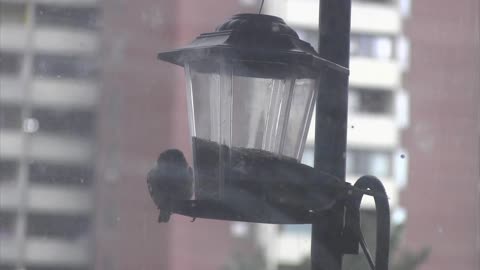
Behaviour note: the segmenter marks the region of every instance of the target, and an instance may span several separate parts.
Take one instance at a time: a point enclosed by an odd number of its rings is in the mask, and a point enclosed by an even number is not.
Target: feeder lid
[[[348,69],[325,59],[320,57],[313,47],[308,43],[299,39],[298,35],[292,28],[287,25],[283,19],[274,16],[259,14],[239,14],[233,16],[231,19],[218,27],[215,32],[201,34],[189,45],[182,48],[158,54],[158,59],[182,66],[187,62],[207,60],[212,61],[224,59],[243,61],[268,62],[292,65],[299,65],[309,73],[318,74],[319,70],[326,68],[334,69],[344,73],[348,73]]]

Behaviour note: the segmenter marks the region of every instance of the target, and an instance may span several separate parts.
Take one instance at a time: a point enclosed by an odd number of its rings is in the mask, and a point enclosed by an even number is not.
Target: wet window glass
[[[119,270],[142,269],[183,270],[311,270],[312,216],[328,223],[330,213],[343,213],[343,198],[352,198],[346,187],[358,183],[360,176],[371,175],[378,178],[386,190],[390,213],[390,270],[480,270],[480,4],[479,0],[433,1],[392,0],[352,0],[349,41],[333,43],[319,27],[319,3],[337,4],[348,0],[167,0],[163,1],[65,0],[0,0],[0,270]],[[371,196],[365,196],[360,205],[360,226],[370,253],[375,254],[378,210]],[[360,245],[358,255],[343,255],[343,270],[370,270],[370,266]],[[263,14],[276,23],[264,29],[255,23],[255,35],[240,16],[226,24],[235,14]],[[322,16],[335,15],[329,29],[339,34],[348,17],[337,10]],[[314,58],[295,58],[303,52],[320,49],[327,59],[348,69]],[[206,49],[211,44],[248,44],[248,53],[225,49],[229,46]],[[330,201],[329,186],[316,185],[325,180],[344,197]],[[276,58],[276,49],[293,47],[293,53]],[[229,215],[230,221],[204,218],[213,212],[219,216]],[[152,178],[168,179],[169,185],[150,185]],[[337,58],[340,51],[349,56],[348,66]],[[337,220],[339,231],[347,220],[346,214]],[[244,222],[253,216],[267,223]],[[343,78],[342,84],[331,83],[337,76]],[[228,32],[235,26],[249,31]],[[160,52],[172,52],[167,58],[158,57]],[[294,30],[311,48],[295,38]],[[300,224],[270,222],[298,220]],[[240,214],[229,210],[242,206]],[[336,120],[347,115],[346,122]],[[279,34],[275,40],[265,38]],[[315,130],[316,121],[323,124]]]

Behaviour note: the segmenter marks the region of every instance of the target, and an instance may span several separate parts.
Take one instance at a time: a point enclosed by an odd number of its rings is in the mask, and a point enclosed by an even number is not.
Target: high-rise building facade
[[[411,97],[411,124],[404,137],[404,143],[410,154],[410,164],[408,189],[402,195],[408,214],[404,244],[413,251],[425,248],[430,249],[430,255],[421,270],[441,270],[454,269],[463,270],[480,269],[480,65],[480,2],[476,0],[461,0],[453,2],[441,0],[439,1],[413,1],[411,16],[406,25],[406,32],[411,41],[411,67],[405,78],[405,83]]]
[[[223,269],[229,260],[232,235],[229,224],[225,222],[196,221],[174,216],[169,224],[157,224],[157,212],[147,192],[145,178],[160,152],[170,148],[179,148],[189,154],[189,138],[182,72],[180,68],[161,63],[155,58],[158,52],[186,44],[201,32],[209,31],[233,14],[247,11],[257,1],[188,1],[42,0],[22,1],[0,0],[0,269],[56,270],[113,269]]]
[[[400,138],[403,129],[409,125],[408,108],[409,99],[402,80],[402,74],[408,67],[408,41],[404,34],[403,27],[405,16],[408,12],[408,1],[378,1],[358,0],[352,2],[352,20],[351,24],[349,100],[348,130],[346,164],[347,181],[353,183],[361,176],[367,174],[374,175],[381,179],[386,187],[395,221],[402,222],[404,210],[398,202],[398,196],[406,181],[407,159],[408,155],[402,146]],[[271,226],[262,226],[261,233],[267,256],[269,269],[287,269],[303,264],[310,255],[310,225],[288,225],[276,228]],[[284,0],[267,3],[267,13],[282,17],[298,31],[300,37],[317,47],[318,33],[318,1],[308,0],[296,1]],[[310,128],[310,132],[305,149],[303,162],[313,166],[314,144],[314,128]],[[365,199],[364,211],[373,210],[373,200]]]
[[[99,71],[97,58],[99,50],[99,41],[97,20],[99,13],[96,1],[11,1],[1,0],[0,8],[0,269],[87,269],[92,263],[92,244],[93,198],[96,134],[95,128],[97,117],[96,110],[99,95],[98,80]]]

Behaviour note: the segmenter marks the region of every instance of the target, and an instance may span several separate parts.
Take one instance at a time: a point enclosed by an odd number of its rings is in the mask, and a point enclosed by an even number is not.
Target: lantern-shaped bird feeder
[[[330,195],[320,196],[323,191],[317,189],[312,169],[299,163],[303,150],[318,89],[319,74],[328,70],[347,73],[346,69],[319,57],[311,45],[299,39],[298,35],[281,18],[257,14],[241,14],[235,16],[212,33],[202,34],[188,46],[178,50],[160,53],[158,58],[184,67],[187,81],[187,93],[193,153],[193,197],[194,201],[226,206],[231,214],[224,213],[217,217],[236,220],[271,222],[278,223],[278,215],[272,215],[271,208],[309,212],[330,206],[333,201]],[[307,196],[315,192],[315,196]]]
[[[340,96],[326,86],[341,86],[342,94],[346,94],[347,81],[323,83],[325,79],[338,77],[347,78],[348,69],[322,58],[309,44],[299,39],[298,35],[281,18],[260,14],[241,14],[235,16],[211,33],[201,34],[188,47],[158,54],[159,59],[184,67],[186,79],[190,130],[192,138],[193,163],[190,169],[181,151],[169,150],[161,154],[155,167],[148,176],[149,191],[160,210],[160,221],[168,221],[170,214],[175,213],[192,217],[264,223],[313,223],[312,244],[312,265],[318,265],[318,258],[329,267],[320,269],[339,269],[341,254],[358,252],[359,243],[364,247],[360,231],[359,212],[362,195],[366,194],[373,195],[379,211],[377,221],[377,269],[382,270],[388,267],[389,210],[385,191],[378,179],[370,176],[362,177],[352,186],[319,169],[304,165],[300,162],[315,102],[319,105],[327,102],[319,102],[323,97],[334,98]],[[346,130],[341,128],[346,121],[346,97],[339,108],[319,111],[322,120],[339,129],[342,137],[346,137]],[[339,140],[341,147],[332,147],[335,157],[344,156],[345,142]],[[335,20],[325,11],[323,19],[327,28]],[[332,6],[348,6],[348,2],[332,1]],[[343,115],[345,119],[335,123],[333,115]],[[343,53],[348,61],[348,46],[342,46]],[[330,152],[326,151],[322,156],[328,159]],[[322,132],[319,127],[318,121],[316,133]],[[321,241],[328,241],[327,249]],[[337,228],[332,229],[331,224],[338,224]]]

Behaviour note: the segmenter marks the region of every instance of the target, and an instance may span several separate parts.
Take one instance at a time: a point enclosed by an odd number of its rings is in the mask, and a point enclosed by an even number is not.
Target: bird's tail
[[[169,221],[172,213],[171,212],[171,202],[169,201],[165,203],[165,206],[160,209],[159,217],[158,218],[158,222],[161,223],[165,223]]]
[[[165,221],[165,223],[169,221],[171,214],[171,212],[169,211],[161,210],[159,215],[158,222],[160,223],[164,223]]]

